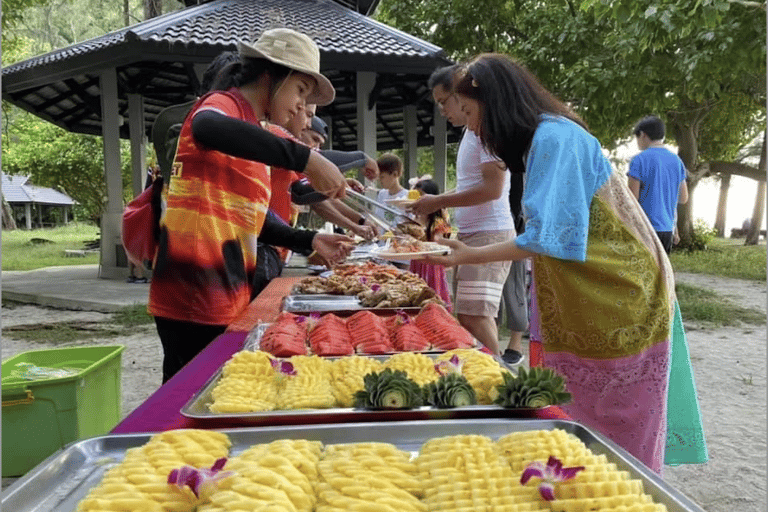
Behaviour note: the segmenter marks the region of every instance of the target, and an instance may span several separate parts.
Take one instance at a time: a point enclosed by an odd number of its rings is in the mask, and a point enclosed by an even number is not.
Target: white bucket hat
[[[335,91],[329,79],[320,73],[320,53],[318,47],[310,37],[291,29],[283,28],[266,30],[255,43],[238,42],[238,51],[241,56],[253,58],[263,58],[296,71],[307,74],[315,78],[317,85],[313,91],[307,99],[307,103],[322,106],[330,104],[334,100]]]

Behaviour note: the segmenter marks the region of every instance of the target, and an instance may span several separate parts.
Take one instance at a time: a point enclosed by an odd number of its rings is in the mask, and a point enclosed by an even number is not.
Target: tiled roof
[[[330,0],[218,0],[166,14],[108,34],[5,67],[2,72],[4,81],[24,70],[44,69],[57,63],[79,57],[85,57],[111,49],[116,51],[127,45],[141,44],[146,50],[152,45],[153,57],[159,60],[170,60],[181,55],[194,55],[202,52],[214,56],[221,51],[234,48],[237,41],[243,39],[255,40],[266,29],[276,27],[290,27],[310,35],[318,45],[322,55],[321,62],[324,69],[339,69],[354,62],[344,57],[355,56],[366,56],[369,70],[377,69],[377,58],[399,58],[407,66],[407,59],[422,60],[423,71],[428,72],[441,62],[447,62],[440,48],[343,7]],[[104,66],[105,62],[93,62],[94,70]],[[126,57],[116,53],[114,57]]]
[[[50,188],[40,187],[28,183],[29,178],[25,176],[19,176],[7,175],[2,173],[2,189],[3,195],[9,204],[18,203],[35,203],[51,205],[70,205],[74,204],[74,200],[67,195]]]
[[[430,144],[433,107],[425,85],[427,76],[437,67],[450,63],[440,48],[371,19],[330,0],[216,0],[167,14],[105,35],[8,66],[2,70],[2,97],[12,103],[70,131],[101,135],[100,73],[115,68],[118,78],[118,107],[123,118],[128,119],[128,94],[139,94],[144,100],[145,132],[149,135],[154,118],[163,108],[194,99],[198,84],[195,69],[206,66],[219,52],[235,49],[236,40],[256,39],[265,29],[286,26],[309,34],[321,49],[321,68],[337,88],[337,100],[328,111],[333,113],[337,133],[347,133],[333,141],[336,149],[356,149],[357,106],[355,76],[358,71],[375,72],[382,83],[376,95],[378,119],[379,147],[384,150],[403,146],[402,109],[407,104],[416,105],[419,113],[420,144]],[[120,127],[120,137],[129,138],[128,122]]]

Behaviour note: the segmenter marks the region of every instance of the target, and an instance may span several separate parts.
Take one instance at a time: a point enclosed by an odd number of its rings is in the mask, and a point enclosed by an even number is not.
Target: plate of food
[[[428,242],[422,241],[410,236],[395,236],[388,239],[386,244],[382,247],[374,252],[375,256],[382,259],[399,261],[400,260],[420,259],[429,255],[442,255],[447,254],[451,251],[449,247],[433,242]]]

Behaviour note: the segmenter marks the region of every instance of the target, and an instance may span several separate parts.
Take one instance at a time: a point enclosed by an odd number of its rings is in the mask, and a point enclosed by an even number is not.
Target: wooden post
[[[357,109],[357,148],[373,158],[376,158],[377,152],[377,142],[376,109],[375,103],[370,110],[368,104],[370,96],[375,84],[376,78],[376,72],[357,72],[356,85]],[[372,183],[365,179],[361,169],[358,174],[358,180],[368,185]]]
[[[134,197],[140,194],[143,190],[146,177],[146,137],[144,127],[145,122],[144,115],[144,107],[143,96],[136,94],[128,94],[128,100],[129,104],[128,115],[130,137],[131,157],[132,179],[132,186]]]
[[[123,207],[122,189],[123,189],[120,160],[120,149],[119,130],[121,119],[118,113],[118,88],[116,70],[112,68],[106,70],[100,75],[102,132],[104,147],[105,180],[107,185],[107,202],[105,212],[102,216],[100,228],[101,232],[100,277],[115,279],[123,279],[127,274],[127,268],[118,268],[118,256],[122,250],[121,233],[121,223]]]
[[[405,154],[405,174],[404,178],[405,182],[405,187],[408,188],[408,181],[412,178],[418,176],[418,126],[417,109],[416,105],[409,105],[404,108],[403,118],[404,116]]]

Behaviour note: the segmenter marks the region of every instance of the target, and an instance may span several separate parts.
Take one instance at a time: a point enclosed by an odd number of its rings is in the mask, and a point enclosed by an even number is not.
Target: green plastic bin
[[[64,348],[23,352],[2,362],[2,477],[22,476],[50,455],[70,442],[107,433],[121,420],[121,354],[125,347],[121,345]],[[63,369],[68,368],[80,370],[77,374],[68,377],[39,380],[26,380],[11,375],[18,363],[30,363],[39,367]]]

